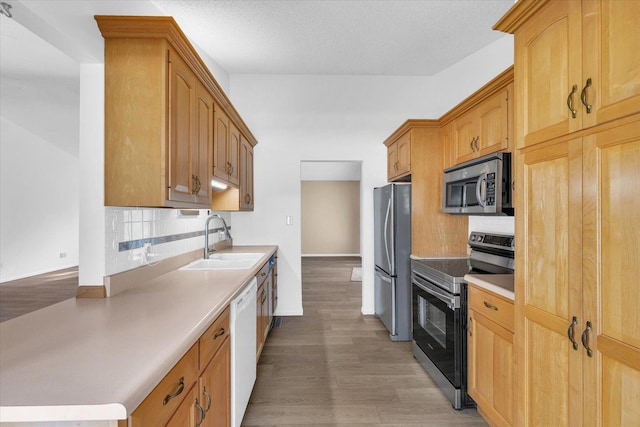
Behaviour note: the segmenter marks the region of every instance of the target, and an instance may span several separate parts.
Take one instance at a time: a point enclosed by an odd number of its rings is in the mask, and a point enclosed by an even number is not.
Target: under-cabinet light
[[[210,185],[214,188],[222,190],[226,190],[228,186],[225,184],[221,182],[214,179],[211,179]]]

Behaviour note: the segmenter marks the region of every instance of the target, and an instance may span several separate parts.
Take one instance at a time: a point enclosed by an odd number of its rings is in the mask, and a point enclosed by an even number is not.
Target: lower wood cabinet
[[[512,301],[469,283],[468,336],[468,393],[477,403],[479,413],[493,426],[509,426],[513,424],[514,405],[513,372],[514,305]]]
[[[198,401],[197,394],[197,387],[194,386],[186,395],[186,397],[166,425],[166,427],[194,427],[203,424],[200,424],[203,419],[202,416],[203,410]]]
[[[200,426],[207,427],[225,427],[230,426],[230,340],[228,336],[218,351],[199,377],[199,400],[204,412],[204,418]]]
[[[256,318],[257,333],[256,334],[256,360],[258,360],[262,351],[263,347],[272,324],[273,315],[277,306],[277,282],[276,277],[277,273],[277,257],[273,257],[273,264],[269,261],[263,266],[256,276],[258,283],[257,297]]]
[[[229,308],[227,307],[200,338],[161,381],[131,415],[129,422],[129,427],[165,426],[178,427],[197,427],[228,426],[230,422],[231,399],[230,380],[230,359]],[[123,427],[127,425],[125,421],[121,421],[118,426]]]
[[[187,351],[187,352],[182,358],[160,382],[140,405],[134,411],[130,416],[130,427],[161,426],[166,425],[169,420],[174,414],[184,399],[188,391],[197,383],[198,373],[198,342]]]

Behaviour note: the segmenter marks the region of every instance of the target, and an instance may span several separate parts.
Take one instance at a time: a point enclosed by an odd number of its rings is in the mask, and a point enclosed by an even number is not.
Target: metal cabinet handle
[[[216,333],[213,338],[214,340],[221,336],[225,334],[225,330],[224,327],[221,327],[219,331],[219,332]]]
[[[567,331],[567,333],[568,337],[572,344],[574,350],[578,350],[579,344],[575,341],[574,336],[574,329],[578,322],[576,316],[573,316],[572,321]]]
[[[473,330],[472,332],[473,322],[472,324],[473,319],[471,316],[469,319],[469,325],[468,329],[469,333],[469,336],[473,336]]]
[[[174,393],[166,395],[163,401],[163,406],[167,406],[168,402],[182,393],[184,389],[184,377],[180,377],[178,384],[179,386],[178,388]]]
[[[204,420],[206,415],[206,411],[204,409],[200,404],[197,398],[196,397],[195,403],[195,407],[199,410],[200,414],[200,420],[195,423],[195,427],[199,427],[202,423]]]
[[[211,397],[206,390],[206,387],[203,386],[203,395],[207,398],[208,404],[207,402],[207,407],[205,410],[205,414],[206,412],[207,414],[211,407],[212,401]]]
[[[479,136],[476,136],[474,144],[475,148],[475,152],[480,151],[478,144],[479,140]]]
[[[201,184],[200,180],[198,176],[192,174],[193,188],[192,193],[193,195],[197,195],[199,192],[201,188]]]
[[[586,328],[583,332],[581,338],[582,344],[583,346],[586,350],[589,357],[593,357],[593,352],[591,348],[589,343],[590,333],[592,329],[592,325],[590,321],[586,321]]]
[[[581,101],[586,108],[587,114],[590,114],[592,111],[592,105],[587,103],[587,94],[586,92],[588,87],[592,86],[592,80],[593,79],[589,78],[586,80],[586,84],[583,88],[581,94]]]
[[[567,99],[567,105],[572,114],[572,117],[575,118],[577,117],[577,110],[573,109],[573,96],[577,91],[577,85],[573,85],[572,90]]]
[[[498,311],[498,307],[487,302],[488,301],[483,301],[483,303],[485,307],[495,311]]]

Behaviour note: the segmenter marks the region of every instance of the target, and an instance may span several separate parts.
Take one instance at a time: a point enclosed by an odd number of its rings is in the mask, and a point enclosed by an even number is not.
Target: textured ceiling
[[[312,0],[303,1],[283,0],[152,0],[153,4],[165,14],[173,16],[189,37],[230,73],[388,75],[433,75],[505,35],[490,28],[513,4],[513,0]]]

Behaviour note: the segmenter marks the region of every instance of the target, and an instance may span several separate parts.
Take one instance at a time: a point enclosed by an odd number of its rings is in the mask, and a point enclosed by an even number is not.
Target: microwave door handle
[[[485,202],[486,196],[487,174],[486,172],[479,177],[476,187],[476,199],[478,203],[482,208],[486,207],[486,200]],[[484,198],[481,191],[483,183],[484,183],[485,190],[484,193]]]

